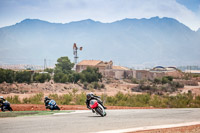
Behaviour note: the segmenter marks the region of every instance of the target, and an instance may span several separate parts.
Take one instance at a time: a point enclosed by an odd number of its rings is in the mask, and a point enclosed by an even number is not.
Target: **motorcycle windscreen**
[[[90,103],[90,107],[93,109],[97,107],[98,105],[98,104],[97,100],[91,100]]]
[[[54,100],[50,100],[49,103],[50,106],[52,106],[56,105],[56,102]]]

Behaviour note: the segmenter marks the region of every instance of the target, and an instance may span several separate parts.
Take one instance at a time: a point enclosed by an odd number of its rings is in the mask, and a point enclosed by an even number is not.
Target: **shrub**
[[[162,80],[158,78],[155,78],[153,82],[153,83],[158,84],[162,83]]]
[[[168,105],[167,104],[167,100],[157,95],[153,95],[151,98],[150,102],[149,100],[149,105],[155,107],[167,107]]]
[[[98,82],[94,82],[90,83],[92,84],[94,89],[99,89],[100,88],[100,84],[99,86]]]
[[[63,100],[61,102],[62,105],[69,105],[72,100],[72,96],[68,94],[64,94],[62,97]]]
[[[132,78],[131,81],[132,83],[137,84],[140,82],[135,78]]]
[[[31,81],[31,72],[29,71],[18,71],[20,72],[16,72],[16,82],[21,83],[25,83],[23,82],[30,83]]]
[[[0,67],[0,83],[5,82],[9,83],[13,83],[15,80],[15,72],[13,70],[1,69]]]
[[[6,74],[5,77],[5,81],[8,83],[13,83],[15,79],[15,75],[14,71],[10,70],[6,70],[5,73]]]
[[[171,82],[167,79],[169,78],[163,77],[162,80],[162,84],[165,84]]]
[[[43,104],[43,100],[44,94],[43,93],[39,93],[35,95],[30,97],[31,98],[25,98],[23,99],[23,103],[30,104]]]
[[[18,95],[14,95],[16,96],[12,96],[6,97],[6,100],[10,102],[12,104],[21,104],[21,102]]]
[[[97,82],[101,80],[102,78],[102,77],[101,73],[98,72],[98,68],[87,67],[87,69],[82,71],[80,77],[82,83],[85,82],[91,83],[92,82]]]
[[[51,78],[50,74],[46,73],[41,74],[39,73],[35,73],[33,77],[33,81],[40,82],[40,83],[44,83],[45,81],[49,81]]]
[[[78,105],[85,105],[86,98],[86,94],[84,93],[82,93],[75,96],[75,104]]]
[[[88,89],[87,86],[88,88],[88,84],[89,83],[85,82],[84,81],[83,86],[84,84],[83,89]]]
[[[53,73],[54,69],[48,68],[47,67],[44,71],[49,73]]]
[[[106,85],[102,84],[101,83],[100,88],[105,88],[105,86]]]
[[[102,101],[107,104],[105,105],[116,106],[121,106],[140,107],[147,107],[151,106],[156,107],[162,107],[167,108],[165,107],[174,108],[199,108],[200,106],[200,96],[195,96],[191,93],[183,94],[179,94],[175,96],[161,95],[139,94],[141,95],[129,94],[124,94],[120,92],[119,91],[116,95],[112,96],[108,96],[104,94],[101,95]],[[55,100],[58,105],[67,105],[72,104],[81,105],[85,105],[86,95],[85,93],[78,94],[74,94],[70,93],[68,94],[60,95],[60,96],[56,94],[50,94],[49,97]],[[19,97],[20,96],[7,97],[6,99],[12,104],[18,104],[23,103],[32,104],[43,104],[43,98],[44,94],[40,93],[29,98],[25,98],[24,97],[23,102],[20,102]]]

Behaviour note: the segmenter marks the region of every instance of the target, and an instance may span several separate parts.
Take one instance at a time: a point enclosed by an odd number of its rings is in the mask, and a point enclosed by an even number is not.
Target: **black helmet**
[[[88,95],[87,93],[87,100],[89,100],[93,97],[93,93],[89,93]]]
[[[87,100],[90,100],[91,98],[91,94],[87,94]]]
[[[49,99],[48,96],[45,96],[45,100]]]

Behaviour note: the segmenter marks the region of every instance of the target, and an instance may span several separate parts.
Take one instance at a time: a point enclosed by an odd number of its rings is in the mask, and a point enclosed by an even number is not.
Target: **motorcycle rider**
[[[108,108],[104,106],[102,101],[101,101],[100,97],[93,94],[94,93],[90,93],[86,95],[87,99],[86,100],[86,104],[88,109],[91,109],[90,105],[88,104],[90,104],[90,100],[94,100],[93,99],[98,101],[98,103],[102,105],[104,109],[106,109]],[[92,112],[94,113],[95,112],[92,108]]]
[[[0,106],[2,111],[3,109],[3,102],[6,101],[3,97],[4,96],[0,96]]]
[[[49,98],[47,97],[49,96],[45,96],[44,102],[46,107],[47,108],[48,108],[48,104],[51,99]]]

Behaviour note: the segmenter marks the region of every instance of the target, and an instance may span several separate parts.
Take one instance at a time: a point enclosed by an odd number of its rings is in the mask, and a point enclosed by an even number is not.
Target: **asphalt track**
[[[115,133],[120,132],[125,132],[142,130],[149,129],[161,128],[182,126],[200,124],[200,109],[133,109],[129,110],[107,110],[107,117],[102,117],[98,116],[90,111],[78,111],[71,113],[66,113],[44,116],[32,116],[26,117],[4,118],[0,118],[0,133],[81,133],[100,132],[104,133],[111,132]]]

